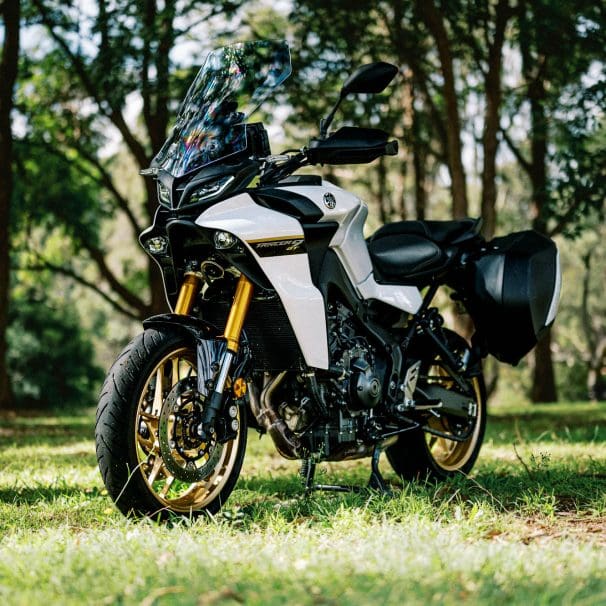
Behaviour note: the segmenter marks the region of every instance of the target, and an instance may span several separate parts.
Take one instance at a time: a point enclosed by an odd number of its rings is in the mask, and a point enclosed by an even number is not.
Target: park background
[[[598,403],[606,398],[606,228],[604,221],[606,190],[606,7],[589,0],[276,0],[198,2],[194,0],[0,0],[0,515],[0,595],[5,602],[186,603],[396,603],[461,602],[602,603],[606,598],[605,523],[606,413]],[[157,205],[155,185],[139,176],[163,142],[182,97],[209,49],[237,40],[288,39],[294,72],[258,116],[268,127],[274,150],[304,146],[336,99],[341,82],[360,64],[383,59],[398,66],[401,74],[383,95],[348,97],[334,123],[384,128],[400,142],[400,154],[360,167],[321,168],[322,176],[358,194],[369,205],[368,233],[390,220],[483,217],[486,238],[532,228],[557,239],[564,273],[560,312],[550,335],[515,369],[487,360],[491,414],[486,446],[473,476],[445,484],[405,486],[394,500],[354,495],[300,500],[296,469],[275,457],[265,441],[253,446],[240,483],[225,514],[210,525],[159,529],[123,522],[102,490],[92,443],[92,410],[106,369],[146,316],[167,309],[158,272],[136,243],[137,234],[150,224]],[[328,467],[341,481],[362,483],[367,468],[354,463]]]

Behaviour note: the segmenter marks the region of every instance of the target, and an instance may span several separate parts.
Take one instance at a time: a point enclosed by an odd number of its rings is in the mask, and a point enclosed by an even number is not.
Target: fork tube
[[[218,412],[223,402],[223,392],[229,373],[230,367],[237,354],[242,330],[253,294],[253,284],[241,273],[223,336],[227,343],[227,347],[220,361],[217,378],[214,389],[204,410],[202,422],[199,431],[199,435],[204,438],[208,437]]]
[[[253,294],[253,283],[241,273],[237,286],[232,306],[229,314],[224,333],[224,337],[227,342],[227,349],[237,354],[239,346],[240,336]]]
[[[202,280],[202,275],[197,272],[190,271],[185,273],[185,275],[174,310],[174,314],[184,315],[188,315],[191,311],[196,296],[199,291]]]
[[[228,375],[230,366],[238,351],[240,338],[242,330],[253,294],[253,284],[242,273],[237,285],[235,294],[223,335],[227,343],[227,348],[220,362],[219,372],[215,386],[214,391],[216,393],[222,394]]]

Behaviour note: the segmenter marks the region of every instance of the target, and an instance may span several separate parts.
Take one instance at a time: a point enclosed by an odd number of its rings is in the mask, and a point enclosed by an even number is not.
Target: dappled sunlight
[[[260,604],[268,583],[275,599],[307,603],[309,594],[358,604],[360,596],[381,603],[406,600],[412,582],[420,604],[429,602],[446,586],[463,595],[520,597],[548,585],[555,597],[575,586],[606,591],[604,537],[606,518],[606,445],[594,440],[568,439],[531,415],[528,424],[535,439],[517,440],[516,414],[496,418],[497,432],[491,430],[473,474],[438,484],[422,480],[405,484],[391,471],[384,456],[380,465],[393,492],[387,496],[365,489],[352,493],[315,492],[305,497],[298,473],[299,463],[279,458],[267,436],[259,441],[252,430],[241,478],[227,505],[212,519],[176,520],[162,527],[148,521],[133,523],[119,514],[103,487],[96,464],[92,439],[73,439],[72,426],[56,418],[38,424],[22,445],[13,437],[0,448],[0,532],[4,546],[0,553],[0,573],[4,579],[19,579],[22,595],[34,599],[41,584],[52,588],[58,565],[69,582],[71,592],[85,591],[89,600],[115,601],[126,586],[134,604],[149,595],[149,585],[160,573],[166,585],[208,596],[208,583],[225,589],[216,594]],[[369,473],[369,459],[318,465],[319,481],[365,487]],[[23,572],[23,561],[36,568],[36,576]],[[11,421],[4,420],[3,428],[12,430]],[[193,567],[199,572],[193,580],[189,572]],[[603,424],[590,418],[601,433]],[[404,583],[401,570],[408,570]]]

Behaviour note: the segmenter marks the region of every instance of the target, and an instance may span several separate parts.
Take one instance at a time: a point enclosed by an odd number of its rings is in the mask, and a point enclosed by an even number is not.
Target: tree
[[[459,109],[459,97],[456,90],[455,80],[454,61],[451,42],[446,27],[444,11],[441,11],[433,0],[418,0],[415,2],[417,11],[435,42],[439,59],[439,64],[443,82],[441,88],[443,100],[446,127],[446,153],[451,180],[452,204],[452,214],[455,219],[466,217],[468,213],[468,206],[466,177],[462,159],[461,129],[462,127]]]
[[[595,164],[577,144],[575,157],[571,158],[567,147],[576,139],[582,140],[595,128],[588,119],[595,109],[595,98],[591,113],[584,105],[586,98],[584,79],[593,61],[602,58],[604,43],[603,36],[604,14],[594,3],[583,0],[571,0],[554,4],[546,0],[521,0],[517,10],[518,41],[522,63],[523,94],[518,96],[518,104],[514,103],[514,111],[518,113],[524,104],[529,108],[530,121],[528,137],[530,141],[529,157],[513,142],[512,137],[506,134],[506,140],[530,180],[532,190],[533,228],[541,233],[552,236],[567,231],[584,210],[600,203],[599,196],[601,178],[595,174]],[[552,336],[550,330],[535,348],[531,399],[535,402],[554,402],[557,396],[552,357]],[[574,120],[570,112],[563,112],[568,98],[580,97],[581,116]],[[579,196],[578,187],[570,187],[568,181],[574,173],[573,182],[591,184],[586,190],[595,190],[588,196]],[[561,148],[556,152],[553,144],[559,129]],[[586,122],[583,127],[570,129],[578,120]],[[578,168],[585,166],[586,170],[579,175]],[[568,132],[569,136],[562,137],[562,132]],[[571,162],[576,167],[570,172]],[[562,213],[562,205],[567,209]]]
[[[22,87],[22,108],[29,120],[29,138],[74,167],[84,180],[94,180],[101,189],[103,199],[113,213],[127,221],[134,239],[152,221],[157,206],[156,185],[150,178],[141,181],[140,194],[128,194],[112,172],[111,163],[100,153],[109,143],[117,141],[127,149],[135,167],[140,170],[146,168],[165,140],[170,116],[191,78],[191,64],[177,69],[170,55],[176,44],[202,23],[219,14],[230,15],[238,8],[238,2],[193,2],[178,0],[129,2],[125,0],[109,3],[104,0],[93,3],[65,3],[52,0],[31,0],[34,10],[28,15],[30,24],[43,25],[52,44],[42,55],[28,61],[29,85]],[[85,278],[70,259],[64,259],[59,266],[39,260],[49,267],[90,286],[128,315],[140,318],[162,311],[166,306],[160,274],[152,260],[138,255],[138,262],[123,263],[121,272],[108,260],[110,252],[99,239],[85,238],[70,227],[81,256],[85,256],[96,269],[97,277],[93,280]],[[137,102],[141,105],[140,119],[136,124],[127,119],[126,108]],[[69,225],[73,218],[64,214],[60,219]],[[148,288],[140,288],[142,273]]]
[[[37,408],[90,406],[103,378],[103,373],[94,362],[93,336],[81,327],[74,301],[67,301],[64,295],[58,302],[49,296],[51,282],[47,279],[36,283],[36,287],[17,296],[11,310],[11,323],[8,331],[10,344],[8,363],[15,387],[14,401],[16,408],[33,407]]]
[[[396,117],[394,123],[402,140],[411,150],[410,158],[414,177],[414,192],[418,217],[424,217],[429,158],[446,166],[449,174],[452,199],[451,216],[460,218],[469,214],[466,169],[463,160],[462,138],[467,126],[463,116],[473,94],[484,111],[484,120],[481,153],[484,164],[482,172],[482,215],[485,221],[485,235],[492,236],[496,225],[496,165],[502,107],[502,58],[506,37],[513,13],[509,0],[471,2],[460,0],[456,2],[424,1],[367,0],[358,4],[359,11],[349,11],[339,3],[328,6],[318,0],[298,0],[291,18],[298,24],[307,62],[330,77],[327,67],[335,68],[337,62],[393,58],[399,65],[406,80],[399,85],[407,90],[398,109],[391,98],[389,108]],[[329,18],[331,22],[330,30],[313,27]],[[474,86],[468,83],[481,78],[485,86]],[[314,42],[319,51],[309,51]],[[337,18],[331,17],[336,10]]]
[[[18,71],[20,16],[20,0],[4,0],[0,5],[0,13],[4,29],[2,53],[0,60],[0,128],[0,198],[0,409],[5,408],[11,404],[12,392],[6,364],[6,332],[8,324],[10,273],[10,244],[9,229],[10,207],[13,185],[13,138],[11,126],[11,116],[13,105],[13,90]]]
[[[599,313],[593,313],[591,302],[591,285],[596,276],[592,273],[591,264],[596,251],[594,247],[583,256],[584,270],[581,307],[581,314],[583,331],[588,350],[588,363],[587,390],[589,398],[596,401],[606,399],[606,377],[602,371],[606,366],[606,323],[604,319],[604,309]]]

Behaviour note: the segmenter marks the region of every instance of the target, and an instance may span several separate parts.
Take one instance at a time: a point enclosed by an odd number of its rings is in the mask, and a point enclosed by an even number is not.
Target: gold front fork
[[[190,271],[185,273],[185,277],[179,293],[178,299],[174,309],[174,314],[184,315],[188,315],[191,311],[196,296],[200,289],[202,280],[202,275],[197,272]]]
[[[241,274],[237,286],[235,294],[223,335],[227,342],[227,350],[237,353],[242,330],[253,294],[253,283],[243,274]]]
[[[223,335],[227,342],[227,350],[237,353],[242,330],[253,294],[253,283],[241,273],[237,286],[235,294]],[[187,272],[180,290],[177,302],[174,309],[175,314],[187,315],[191,312],[196,296],[200,289],[203,276],[197,272]]]

